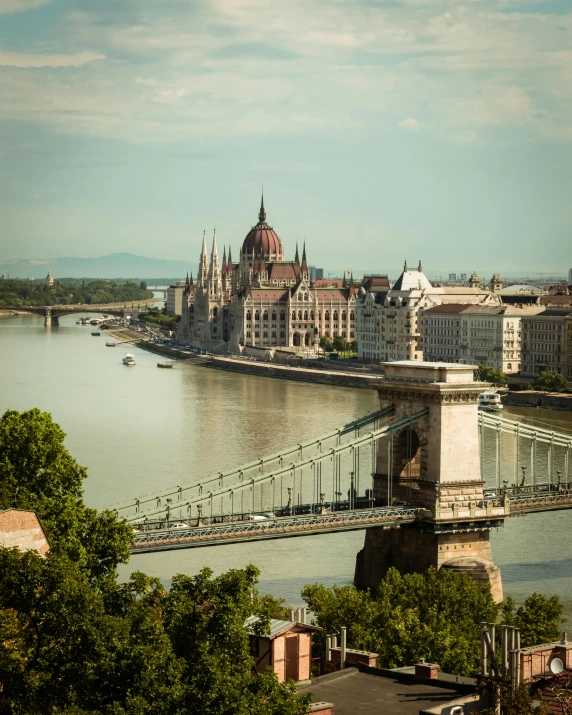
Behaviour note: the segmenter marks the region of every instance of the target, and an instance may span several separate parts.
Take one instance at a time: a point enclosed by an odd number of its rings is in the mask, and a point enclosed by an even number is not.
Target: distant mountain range
[[[173,278],[184,279],[188,271],[196,275],[197,265],[183,261],[148,258],[128,253],[117,253],[95,258],[64,257],[45,259],[28,259],[0,260],[0,274],[4,273],[13,278],[29,278],[40,279],[45,278],[49,269],[54,278],[124,278],[149,279],[169,277]]]

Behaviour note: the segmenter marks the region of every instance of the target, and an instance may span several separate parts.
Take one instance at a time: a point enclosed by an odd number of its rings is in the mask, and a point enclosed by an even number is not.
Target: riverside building
[[[190,279],[185,288],[182,303],[182,317],[177,330],[177,339],[184,344],[212,351],[237,353],[252,348],[265,350],[278,349],[311,355],[317,352],[321,335],[332,337],[339,335],[350,341],[356,340],[356,300],[358,291],[351,280],[341,286],[322,286],[312,281],[304,244],[301,260],[297,246],[293,260],[287,260],[280,237],[268,223],[262,198],[257,224],[251,228],[242,242],[238,261],[233,261],[230,247],[224,247],[221,265],[215,234],[209,258],[204,234],[196,282]]]
[[[488,290],[478,287],[478,276],[475,284],[467,286],[433,286],[423,272],[420,261],[418,267],[411,270],[405,263],[403,272],[395,283],[389,288],[374,282],[368,284],[367,278],[359,291],[357,304],[358,344],[358,356],[363,359],[377,361],[424,360],[424,348],[421,318],[426,310],[441,305],[461,303],[467,307],[472,304],[500,306],[500,298]]]
[[[522,318],[522,374],[526,376],[533,376],[543,371],[554,371],[566,376],[569,380],[572,376],[568,368],[567,359],[568,341],[565,337],[572,313],[570,309],[549,308],[533,316]]]

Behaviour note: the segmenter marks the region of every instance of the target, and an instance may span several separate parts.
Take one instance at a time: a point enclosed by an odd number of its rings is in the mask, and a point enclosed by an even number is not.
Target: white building
[[[424,351],[424,360],[431,362],[458,362],[468,364],[484,364],[509,374],[521,371],[522,355],[522,342],[521,319],[528,315],[533,315],[543,310],[541,307],[518,308],[503,306],[469,306],[461,304],[438,306],[425,311],[423,317]]]
[[[182,315],[183,294],[184,294],[187,283],[186,281],[178,281],[177,283],[168,287],[167,292],[167,314],[174,315]]]
[[[500,305],[500,299],[489,291],[476,286],[433,286],[424,274],[420,262],[417,269],[409,269],[405,263],[403,273],[389,290],[384,291],[364,284],[358,293],[357,313],[358,335],[358,357],[380,361],[409,360],[423,360],[423,341],[421,317],[426,310],[439,305],[452,303]]]

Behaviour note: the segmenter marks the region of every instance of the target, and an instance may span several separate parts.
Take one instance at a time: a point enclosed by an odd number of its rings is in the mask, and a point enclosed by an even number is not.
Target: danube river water
[[[100,507],[219,471],[317,435],[377,408],[376,394],[372,391],[307,384],[232,373],[181,364],[172,370],[157,370],[157,356],[130,346],[105,347],[106,337],[91,337],[91,328],[76,325],[76,316],[63,317],[58,328],[46,330],[40,317],[22,316],[0,316],[0,410],[38,408],[50,412],[67,434],[66,445],[75,458],[89,470],[84,493],[88,505]],[[364,532],[314,536],[137,555],[120,571],[123,577],[136,568],[168,581],[176,573],[194,574],[205,565],[218,572],[252,562],[261,569],[261,589],[286,597],[294,605],[301,604],[300,591],[305,583],[318,581],[328,585],[352,582],[356,551],[363,545]],[[572,618],[572,510],[510,519],[501,530],[492,534],[494,557],[501,568],[505,593],[521,601],[534,591],[559,595]],[[504,412],[514,417],[555,425],[554,429],[572,429],[572,413],[513,408]],[[129,369],[120,362],[127,349],[135,354],[138,366]]]

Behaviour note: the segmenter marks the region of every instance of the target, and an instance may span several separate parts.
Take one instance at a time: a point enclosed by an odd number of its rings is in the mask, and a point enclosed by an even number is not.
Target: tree
[[[147,289],[147,284],[145,281],[141,281],[139,285],[139,290],[144,291],[148,290]]]
[[[345,352],[346,348],[346,341],[344,337],[339,335],[335,335],[333,341],[333,348],[338,352]]]
[[[533,706],[533,701],[539,699],[540,693],[535,694],[533,697],[525,686],[521,686],[514,690],[508,683],[502,683],[496,688],[492,683],[480,681],[479,686],[479,691],[484,695],[486,694],[492,701],[500,703],[500,711],[501,715],[548,715],[552,712],[547,702],[542,702],[537,706]],[[475,711],[483,715],[497,715],[498,711],[494,705],[483,710]]]
[[[548,597],[535,592],[525,600],[523,605],[517,608],[513,598],[508,596],[502,607],[502,623],[520,629],[522,647],[526,647],[553,642],[559,639],[563,613],[563,606],[557,596]]]
[[[52,548],[56,553],[65,554],[79,563],[93,579],[100,582],[112,576],[118,563],[126,563],[129,558],[129,547],[133,539],[132,528],[126,522],[120,521],[109,511],[98,512],[84,505],[82,484],[87,475],[86,470],[77,463],[64,446],[65,432],[52,420],[51,415],[35,408],[21,413],[9,409],[0,420],[0,509],[16,508],[34,510],[40,519]]]
[[[475,371],[475,380],[482,382],[486,382],[494,384],[505,384],[507,380],[506,374],[501,370],[497,370],[489,366],[487,366],[481,363]]]
[[[52,553],[44,559],[34,553],[0,548],[0,674],[4,711],[10,715],[33,715],[40,713],[135,715],[183,715],[192,711],[208,715],[300,715],[307,712],[310,696],[297,697],[293,683],[279,684],[273,670],[258,676],[253,674],[245,618],[252,613],[251,590],[258,580],[258,571],[253,567],[230,571],[214,579],[207,568],[194,577],[175,576],[170,593],[155,579],[136,571],[126,584],[107,583],[104,590],[92,587],[83,570],[66,557]],[[268,626],[268,617],[260,618],[260,633]]]
[[[564,376],[555,371],[543,371],[536,375],[534,382],[534,387],[539,390],[551,392],[561,392],[568,388],[568,383]]]
[[[333,347],[332,342],[328,336],[324,335],[320,337],[320,339],[319,344],[323,351],[328,353],[333,351]]]
[[[325,634],[339,632],[342,626],[348,627],[348,641],[353,647],[379,653],[378,666],[392,668],[414,663],[423,658],[432,662],[438,662],[445,672],[468,676],[478,670],[480,646],[480,623],[495,621],[498,610],[488,587],[477,584],[467,574],[459,575],[444,569],[438,571],[432,568],[421,574],[402,574],[391,568],[380,584],[375,596],[348,586],[327,588],[318,584],[305,587],[302,594],[322,631],[316,637],[316,650],[323,655]]]

